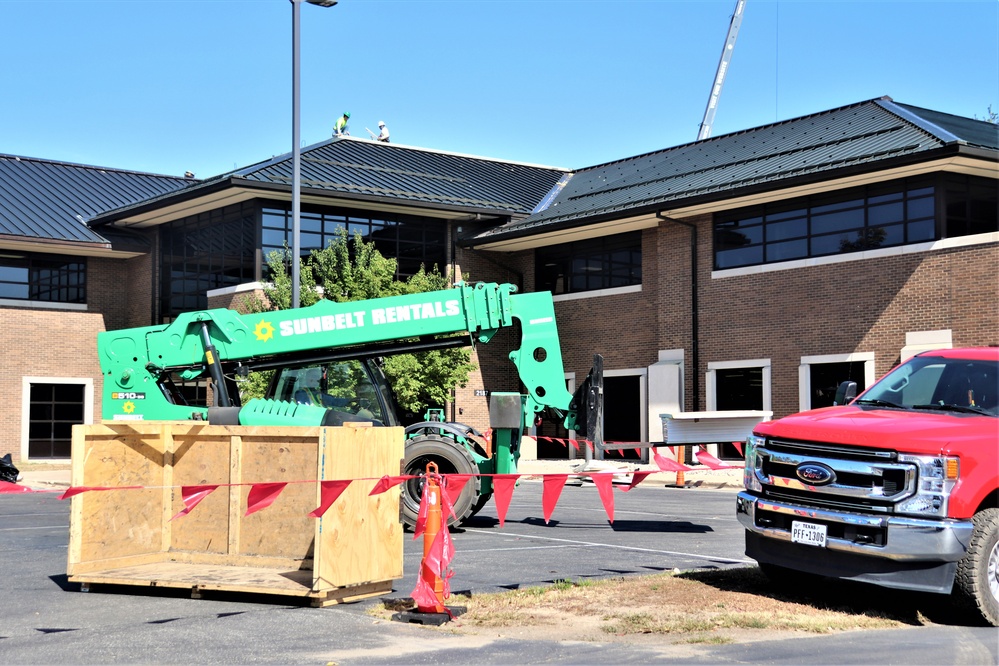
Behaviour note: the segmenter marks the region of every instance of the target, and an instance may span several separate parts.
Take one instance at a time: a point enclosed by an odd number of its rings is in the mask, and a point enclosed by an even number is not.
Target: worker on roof
[[[389,131],[384,121],[379,121],[378,124],[379,130],[379,135],[375,138],[380,142],[390,143],[390,136]]]
[[[338,118],[335,123],[333,132],[333,136],[340,136],[344,135],[349,136],[349,133],[347,123],[350,117],[350,112],[344,112],[343,115]]]

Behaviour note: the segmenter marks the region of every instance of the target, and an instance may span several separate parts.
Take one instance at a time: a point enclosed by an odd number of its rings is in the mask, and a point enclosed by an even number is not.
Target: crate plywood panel
[[[312,557],[316,526],[315,519],[308,515],[316,506],[318,462],[318,432],[310,438],[283,436],[277,439],[273,434],[267,437],[243,436],[240,458],[242,483],[259,483],[289,482],[273,504],[261,511],[244,517],[250,486],[241,487],[237,498],[240,524],[236,553],[270,557]]]
[[[356,479],[324,515],[319,528],[316,562],[316,577],[324,584],[342,586],[364,581],[383,581],[402,577],[403,534],[399,514],[400,487],[396,486],[385,493],[373,496],[368,495],[379,477],[399,475],[404,445],[404,432],[402,428],[351,427],[329,429],[322,440],[323,458],[323,477],[327,479]]]
[[[212,553],[227,553],[229,549],[229,491],[226,485],[230,483],[231,432],[224,427],[202,425],[176,424],[171,427],[173,450],[171,469],[174,488],[170,492],[170,518],[185,509],[182,486],[216,485],[220,486],[198,504],[193,511],[164,525],[170,530],[170,549]]]
[[[162,511],[163,453],[158,436],[137,433],[126,427],[91,426],[73,426],[73,485],[95,487],[152,486],[145,490],[132,489],[85,492],[72,498],[73,526],[89,525],[89,530],[71,529],[70,562],[120,558],[159,552],[162,547],[160,536],[160,515]]]

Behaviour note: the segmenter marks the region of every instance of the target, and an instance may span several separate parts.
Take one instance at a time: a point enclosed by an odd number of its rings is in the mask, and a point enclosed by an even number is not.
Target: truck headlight
[[[925,456],[901,454],[898,461],[915,465],[917,469],[917,477],[916,494],[896,505],[896,512],[912,515],[923,516],[946,517],[949,497],[959,477],[959,458],[951,456]]]
[[[753,435],[751,435],[746,439],[745,452],[744,486],[747,490],[759,492],[762,492],[762,486],[756,473],[757,463],[757,448],[765,444],[765,438]]]

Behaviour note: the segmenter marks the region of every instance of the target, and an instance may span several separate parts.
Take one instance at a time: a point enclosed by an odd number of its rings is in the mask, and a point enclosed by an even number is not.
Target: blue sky
[[[333,9],[302,5],[302,139],[305,146],[329,138],[335,117],[350,110],[352,135],[363,136],[384,119],[395,143],[544,165],[579,168],[695,141],[736,0],[342,0]],[[291,151],[291,3],[287,0],[0,0],[1,153],[176,175],[189,171],[205,178]],[[886,95],[900,102],[983,119],[990,105],[999,112],[999,3],[995,0],[945,1],[893,0],[749,0],[711,134],[716,136]]]

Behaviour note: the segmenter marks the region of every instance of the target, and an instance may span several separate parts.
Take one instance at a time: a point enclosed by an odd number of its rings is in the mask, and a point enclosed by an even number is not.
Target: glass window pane
[[[813,237],[810,242],[811,256],[823,256],[853,250],[847,249],[843,247],[850,247],[856,240],[845,234],[837,234],[823,236]]]
[[[875,226],[898,222],[902,221],[904,212],[903,202],[899,201],[898,202],[869,207],[868,218],[868,225]]]
[[[811,211],[813,215],[842,210],[850,208],[862,208],[864,204],[863,200],[859,199],[854,199],[852,200],[836,202],[823,205],[812,206]]]
[[[931,241],[935,239],[935,225],[934,220],[926,220],[911,222],[906,225],[907,233],[907,237],[906,242],[910,243]]]
[[[888,247],[900,245],[905,243],[905,225],[901,224],[897,224],[874,229],[871,231],[879,231],[884,234],[881,242],[880,247]]]
[[[924,197],[926,198],[910,199],[907,203],[907,211],[909,219],[914,219],[922,217],[929,217],[934,215],[934,197]]]
[[[868,204],[874,204],[895,201],[901,201],[904,194],[900,191],[898,192],[868,197]]]
[[[804,218],[796,218],[798,219],[774,223],[768,223],[766,226],[766,237],[768,242],[785,240],[789,239],[802,237],[807,234],[807,225]]]
[[[808,243],[807,239],[795,240],[768,244],[766,248],[766,258],[768,262],[779,261],[784,261],[806,257],[808,250]]]
[[[864,209],[856,209],[854,210],[840,211],[822,215],[814,215],[811,219],[811,234],[817,234],[830,233],[838,231],[846,231],[863,227],[864,223]]]
[[[768,222],[796,218],[804,218],[807,214],[807,210],[802,208],[799,208],[790,210],[778,212],[768,212],[766,218]]]
[[[756,246],[752,247],[716,252],[716,267],[719,269],[731,268],[759,264],[763,262],[763,246]]]
[[[53,389],[54,399],[57,402],[82,402],[84,395],[84,389],[83,385],[77,384],[55,384]]]

